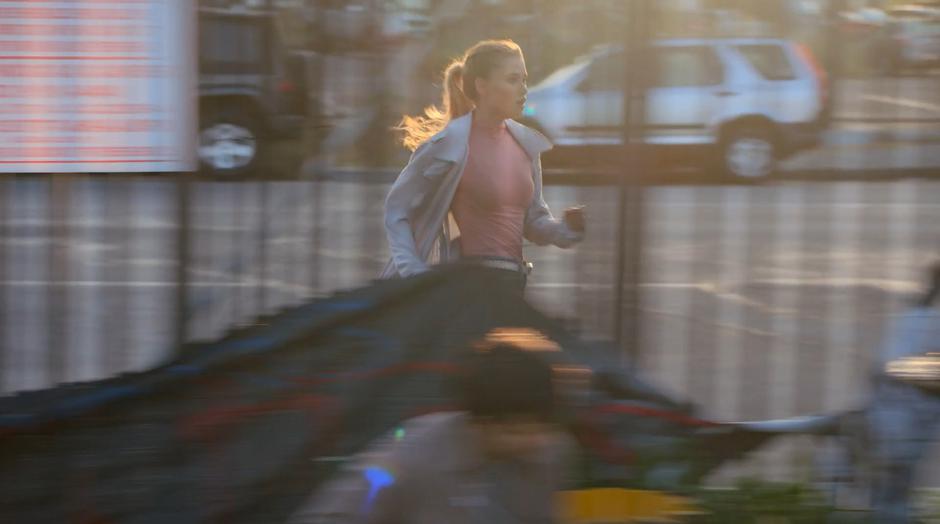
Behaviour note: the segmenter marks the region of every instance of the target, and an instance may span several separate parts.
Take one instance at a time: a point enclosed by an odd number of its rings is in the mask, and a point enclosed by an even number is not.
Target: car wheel
[[[260,151],[259,127],[256,120],[247,115],[227,109],[211,110],[204,112],[200,122],[197,150],[201,171],[206,174],[223,178],[231,178],[243,176],[251,172],[256,166]]]
[[[721,167],[726,175],[740,179],[754,179],[765,178],[775,172],[778,153],[776,142],[773,135],[769,129],[756,126],[732,128],[723,139],[721,149]]]

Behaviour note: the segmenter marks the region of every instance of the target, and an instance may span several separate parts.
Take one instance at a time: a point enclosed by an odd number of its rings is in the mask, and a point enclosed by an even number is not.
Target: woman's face
[[[487,78],[476,78],[475,83],[478,96],[477,107],[503,118],[515,118],[520,116],[525,103],[527,90],[527,73],[524,59],[520,54],[503,58]]]

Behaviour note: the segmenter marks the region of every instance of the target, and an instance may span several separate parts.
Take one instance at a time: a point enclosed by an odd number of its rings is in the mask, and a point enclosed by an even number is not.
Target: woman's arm
[[[431,141],[427,141],[416,150],[390,190],[385,201],[385,227],[393,263],[399,275],[405,277],[426,271],[429,268],[418,252],[412,220],[414,209],[422,204],[427,194],[431,191],[433,182],[423,175],[433,157],[429,153]]]
[[[569,247],[582,240],[584,233],[570,228],[563,220],[559,220],[553,217],[543,197],[542,188],[542,179],[540,159],[534,163],[534,171],[535,191],[532,202],[526,214],[524,233],[525,238],[538,245],[546,245],[551,244],[563,248]]]

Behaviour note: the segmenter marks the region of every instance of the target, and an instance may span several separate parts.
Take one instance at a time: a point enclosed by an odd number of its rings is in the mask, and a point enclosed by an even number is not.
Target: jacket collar
[[[553,145],[543,134],[520,123],[512,119],[507,119],[506,122],[509,130],[526,151],[533,160],[537,159],[541,153],[552,149]]]
[[[439,159],[456,163],[464,160],[467,150],[472,122],[472,112],[453,120],[440,132],[430,139],[436,146],[437,151],[434,156]],[[542,153],[553,147],[550,141],[540,133],[512,119],[507,119],[506,124],[509,131],[526,152],[531,159],[535,160]]]

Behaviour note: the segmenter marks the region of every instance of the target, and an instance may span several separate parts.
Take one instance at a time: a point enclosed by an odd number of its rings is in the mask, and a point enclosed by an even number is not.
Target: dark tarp
[[[0,522],[112,523],[280,522],[345,458],[407,417],[452,406],[446,385],[456,357],[467,344],[497,327],[530,328],[544,334],[565,350],[547,354],[563,368],[591,368],[590,385],[569,396],[572,408],[569,422],[583,449],[583,460],[573,477],[578,485],[611,485],[674,489],[693,483],[722,462],[745,453],[774,434],[700,420],[683,407],[612,364],[618,360],[613,347],[582,342],[508,290],[497,287],[487,269],[449,267],[410,279],[385,281],[295,308],[213,343],[187,348],[180,358],[157,369],[95,382],[69,385],[0,399]]]

